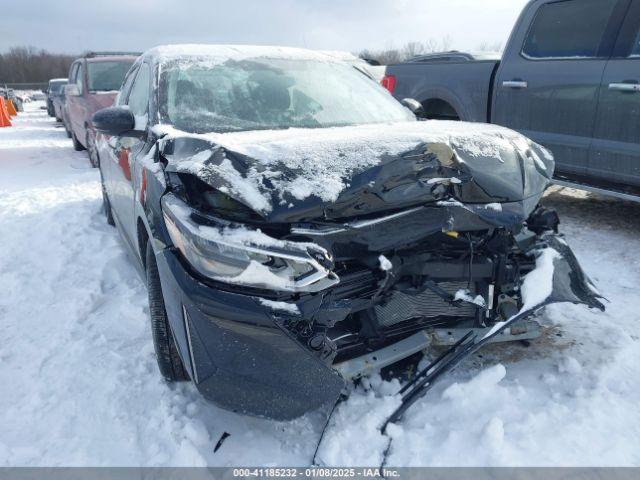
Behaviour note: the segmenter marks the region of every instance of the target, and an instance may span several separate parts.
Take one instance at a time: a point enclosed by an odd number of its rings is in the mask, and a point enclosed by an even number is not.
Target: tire
[[[75,135],[76,134],[72,132],[71,136],[73,144],[74,150],[76,151],[80,151],[85,150],[85,148],[77,139]]]
[[[95,143],[95,139],[92,138],[93,136],[87,128],[86,138],[85,140],[86,148],[89,158],[90,163],[92,167],[97,168],[99,167],[99,158],[96,147]]]
[[[146,261],[147,285],[149,300],[149,308],[153,341],[158,365],[160,372],[167,382],[186,381],[190,379],[179,355],[167,316],[156,262],[151,243],[147,241],[146,250]]]
[[[67,128],[67,124],[64,120],[64,117],[63,119],[63,123],[65,131],[65,132],[68,138],[72,138],[72,135],[68,127]]]
[[[110,226],[115,226],[115,223],[109,199],[105,187],[103,178],[101,172],[101,182],[103,202],[103,211],[106,217],[107,224],[112,225]]]

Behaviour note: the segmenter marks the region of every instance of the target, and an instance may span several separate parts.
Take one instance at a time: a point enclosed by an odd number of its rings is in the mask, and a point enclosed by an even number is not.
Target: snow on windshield
[[[222,63],[210,58],[180,58],[162,66],[161,94],[160,108],[163,121],[187,132],[200,133],[292,128],[312,128],[413,120],[413,115],[393,98],[381,87],[351,65],[336,61],[280,58],[257,58],[240,60],[228,59]]]

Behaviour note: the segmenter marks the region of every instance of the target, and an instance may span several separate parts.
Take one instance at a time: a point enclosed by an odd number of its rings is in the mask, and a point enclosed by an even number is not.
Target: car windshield
[[[50,91],[55,94],[60,93],[62,89],[62,87],[68,82],[65,80],[63,81],[54,81],[50,83]]]
[[[159,96],[161,122],[191,133],[225,132],[264,129],[313,128],[416,120],[414,115],[393,98],[387,91],[350,65],[336,62],[292,59],[256,59],[216,63],[211,60],[175,60],[163,66]]]
[[[133,63],[133,59],[128,61],[88,62],[88,91],[112,91],[119,90],[125,75]]]

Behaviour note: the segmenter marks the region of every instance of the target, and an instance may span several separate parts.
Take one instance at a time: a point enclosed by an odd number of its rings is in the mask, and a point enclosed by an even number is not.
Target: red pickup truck
[[[65,87],[66,107],[66,126],[71,135],[75,150],[87,150],[92,167],[98,167],[98,157],[96,153],[95,142],[96,133],[91,121],[93,114],[98,110],[113,105],[125,75],[138,56],[138,53],[108,52],[91,52],[74,61],[70,68],[68,83]]]

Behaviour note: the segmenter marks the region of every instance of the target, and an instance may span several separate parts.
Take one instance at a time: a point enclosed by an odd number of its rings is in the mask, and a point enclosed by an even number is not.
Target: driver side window
[[[125,78],[122,86],[117,96],[115,101],[115,105],[120,106],[126,105],[127,103],[126,101],[133,82],[136,77],[136,72],[137,74],[138,69],[133,69],[128,72]]]
[[[132,112],[137,116],[145,115],[147,111],[149,96],[149,84],[150,70],[148,64],[144,63],[140,67],[127,102]]]
[[[149,98],[150,69],[148,64],[143,63],[139,69],[129,96],[127,103],[136,119],[136,130],[144,130],[147,125],[147,115]]]

